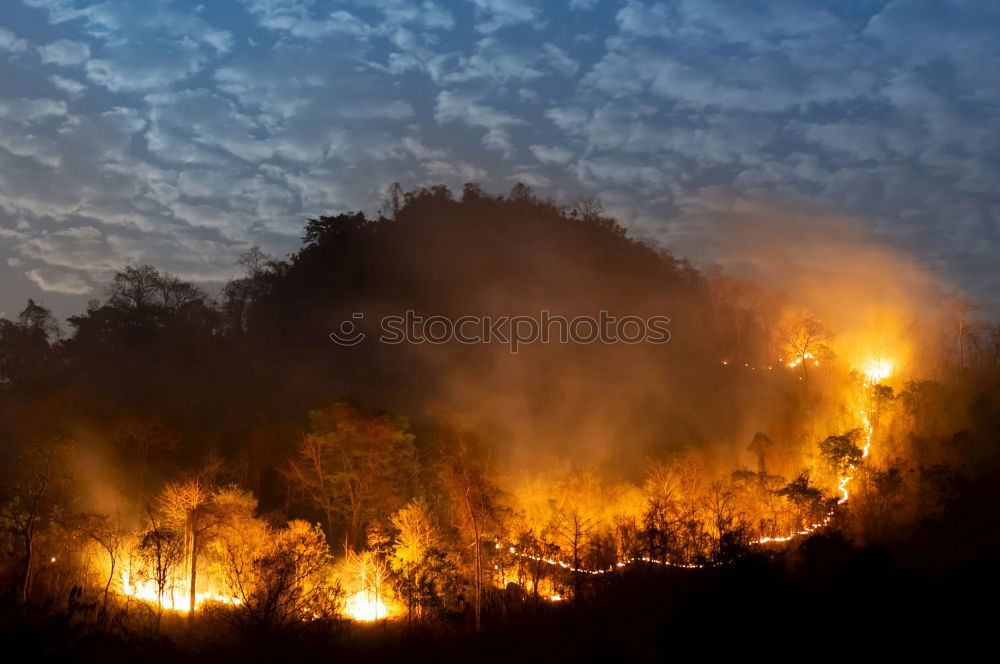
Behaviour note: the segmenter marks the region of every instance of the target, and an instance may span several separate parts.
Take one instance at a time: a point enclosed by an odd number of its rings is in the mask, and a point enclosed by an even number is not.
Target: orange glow
[[[893,364],[890,360],[883,358],[874,358],[867,361],[863,366],[861,371],[871,383],[878,384],[892,373],[893,368]]]
[[[859,413],[864,434],[864,443],[862,449],[862,458],[868,457],[874,433],[874,426],[872,421],[875,399],[872,388],[891,375],[894,367],[892,360],[882,357],[870,359],[862,363],[859,373],[865,377],[861,385],[863,392],[864,406]],[[704,566],[696,564],[680,564],[665,560],[658,560],[647,558],[629,558],[604,569],[577,568],[562,560],[539,557],[517,551],[514,547],[510,547],[510,552],[516,556],[526,559],[540,561],[552,566],[557,566],[572,572],[596,575],[608,573],[639,562],[686,568],[698,568]],[[809,535],[828,525],[832,520],[834,513],[832,509],[824,518],[801,529],[781,536],[763,537],[749,543],[756,545],[788,542],[798,537]],[[855,466],[851,466],[846,474],[838,478],[837,487],[841,495],[837,504],[845,504],[850,496],[848,487],[854,478]],[[553,594],[549,599],[558,602],[562,597]],[[801,360],[791,362],[786,366],[795,367]],[[501,548],[498,542],[495,548]],[[812,354],[805,354],[811,358]]]
[[[156,585],[153,581],[132,582],[129,570],[124,570],[121,577],[123,594],[129,597],[147,602],[154,605],[159,604],[163,609],[185,613],[190,611],[190,598],[186,588],[186,583],[171,583],[169,588],[166,588],[163,594],[162,601],[158,597]],[[203,592],[196,594],[195,603],[195,609],[199,608],[206,602],[214,602],[236,606],[241,603],[239,598],[226,596],[218,593]]]
[[[371,590],[363,590],[357,592],[348,599],[345,606],[345,613],[352,619],[363,622],[372,622],[389,617],[389,610],[387,606],[377,594]]]

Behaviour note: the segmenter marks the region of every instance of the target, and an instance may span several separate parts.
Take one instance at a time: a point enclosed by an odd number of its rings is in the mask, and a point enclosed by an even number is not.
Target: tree
[[[185,554],[183,536],[168,526],[151,508],[147,510],[148,522],[146,529],[139,534],[137,548],[138,556],[148,576],[153,582],[157,592],[156,613],[158,630],[161,624],[164,601],[164,596],[176,569],[182,562]]]
[[[415,492],[417,468],[412,434],[407,432],[407,419],[385,415],[370,417],[365,415],[349,404],[338,403],[329,408],[309,413],[310,429],[300,444],[296,455],[285,470],[285,476],[290,488],[309,504],[323,513],[328,533],[345,532],[347,549],[361,547],[367,524],[378,518],[386,518],[405,504]]]
[[[392,550],[391,566],[401,576],[407,599],[407,622],[411,625],[417,589],[428,582],[429,559],[433,548],[441,535],[426,504],[421,501],[414,501],[409,503],[394,514],[390,520],[397,533]]]
[[[888,534],[892,519],[900,517],[900,504],[905,484],[905,462],[899,459],[885,468],[869,468],[863,475],[860,510],[866,540],[883,538]]]
[[[386,593],[388,580],[391,574],[391,570],[381,551],[366,550],[358,552],[353,550],[348,550],[343,564],[351,578],[352,591],[347,600],[346,608],[349,614],[358,619],[367,620],[383,619],[387,617]]]
[[[237,262],[244,270],[244,276],[232,279],[224,286],[222,310],[229,331],[245,332],[249,329],[251,310],[271,293],[273,280],[280,270],[281,266],[280,262],[265,253],[256,245],[240,256]]]
[[[840,479],[849,475],[852,470],[863,458],[863,451],[853,440],[858,434],[853,433],[842,436],[830,436],[823,440],[819,445],[820,454],[822,458],[830,468],[836,478]]]
[[[173,313],[194,302],[207,299],[207,295],[197,287],[167,273],[162,273],[150,264],[135,266],[129,265],[115,273],[108,289],[108,304],[113,307],[125,310],[135,310],[160,309],[166,312]]]
[[[38,375],[46,366],[51,354],[51,343],[60,337],[59,326],[50,312],[30,299],[26,308],[20,313],[17,324],[5,319],[0,319],[0,386],[15,386],[21,384]]]
[[[499,536],[503,511],[499,491],[490,474],[490,459],[484,445],[475,435],[461,427],[449,427],[438,431],[429,450],[427,465],[432,502],[446,527],[453,529],[462,545],[464,567],[475,596],[474,609],[476,630],[481,629],[482,601],[482,570],[483,562],[482,545],[492,532]]]
[[[756,454],[758,461],[758,472],[763,480],[766,475],[766,470],[765,457],[767,450],[773,446],[773,441],[765,434],[758,432],[754,436],[748,448],[748,450]]]
[[[48,309],[36,303],[33,299],[29,299],[25,308],[19,315],[18,320],[20,325],[25,329],[41,331],[49,341],[56,341],[61,335],[61,329],[56,319]]]
[[[801,530],[804,526],[819,522],[825,515],[825,508],[823,491],[811,485],[808,471],[804,471],[794,480],[777,491],[776,494],[785,498],[791,502],[794,508],[795,524],[795,530]]]
[[[943,384],[934,380],[918,380],[905,383],[904,389],[899,395],[904,411],[911,420],[912,431],[918,435],[931,435],[936,436],[944,433],[948,413],[947,392]]]
[[[596,527],[594,519],[583,511],[579,506],[565,504],[556,508],[551,525],[551,529],[556,536],[559,543],[567,549],[570,555],[570,562],[573,568],[572,575],[574,597],[580,597],[581,575],[577,570],[583,566],[583,552],[590,542],[595,533]]]
[[[70,447],[58,439],[30,446],[21,457],[3,487],[3,499],[0,508],[0,520],[7,531],[19,541],[22,556],[21,583],[20,596],[23,603],[29,600],[32,587],[36,537],[41,530],[65,513],[65,505],[60,492],[68,484],[69,479],[64,467]]]
[[[201,479],[191,479],[181,482],[174,482],[167,485],[158,498],[158,508],[170,525],[183,533],[185,555],[188,559],[189,579],[189,618],[193,618],[196,610],[197,598],[196,589],[197,585],[198,559],[214,530],[228,518],[241,511],[253,510],[255,503],[246,493],[235,489],[225,489],[214,491]]]
[[[231,613],[239,619],[247,618],[253,627],[287,629],[306,620],[333,619],[340,590],[332,583],[329,565],[329,552],[322,529],[301,520],[291,521],[283,528],[272,527],[255,515],[256,501],[246,492],[230,490],[217,496],[217,504],[227,512],[227,518],[221,522],[207,548],[216,570],[230,593],[238,600],[238,609]]]
[[[693,449],[686,449],[666,464],[654,464],[646,480],[647,510],[645,517],[648,541],[656,540],[662,548],[660,555],[690,562],[706,557],[711,545],[710,537],[705,531],[704,509],[708,493],[705,478],[708,473],[701,455]]]
[[[974,344],[977,327],[977,323],[972,316],[978,307],[973,303],[960,297],[948,302],[948,309],[955,334],[959,369],[964,369],[969,353],[967,349],[969,345]]]
[[[756,516],[760,537],[774,537],[779,535],[779,498],[775,491],[785,484],[784,477],[742,469],[731,472],[731,478],[738,504],[745,514],[752,514]]]
[[[109,515],[89,513],[74,515],[70,524],[71,528],[83,537],[97,544],[107,553],[109,562],[106,581],[103,590],[103,598],[101,616],[106,618],[110,589],[118,569],[118,564],[123,552],[127,532],[119,514],[113,520]]]
[[[403,205],[404,195],[401,185],[397,182],[393,182],[387,189],[382,204],[382,215],[387,218],[395,221]]]
[[[181,434],[168,425],[161,418],[127,415],[113,425],[111,439],[113,443],[127,460],[135,473],[136,487],[144,488],[150,471],[163,463],[171,452],[177,448],[181,439]]]
[[[778,343],[783,360],[791,367],[800,366],[806,391],[808,388],[808,368],[811,363],[815,365],[821,360],[834,356],[831,346],[832,334],[817,316],[808,310],[799,308],[787,308],[781,314],[776,331]]]
[[[711,532],[714,536],[715,543],[713,557],[716,562],[729,562],[744,554],[748,546],[747,537],[748,529],[746,523],[745,515],[736,509],[734,496],[732,490],[720,482],[715,482],[710,486],[706,500]]]

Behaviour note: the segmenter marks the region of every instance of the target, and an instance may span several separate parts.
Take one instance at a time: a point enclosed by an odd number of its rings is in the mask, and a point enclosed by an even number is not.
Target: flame
[[[377,594],[371,590],[363,590],[357,592],[348,599],[345,606],[345,611],[348,616],[355,620],[365,622],[371,622],[388,617],[389,611],[387,606]]]
[[[861,372],[868,380],[871,384],[877,384],[892,374],[893,364],[890,360],[883,358],[872,358],[862,365]]]
[[[873,357],[863,363],[860,372],[865,378],[862,388],[864,392],[864,404],[859,413],[862,423],[862,429],[864,433],[864,444],[862,448],[862,458],[867,458],[870,452],[874,430],[872,417],[875,406],[875,396],[872,388],[877,385],[891,374],[893,369],[893,361],[883,357]],[[845,503],[849,498],[848,486],[854,478],[854,467],[852,464],[847,475],[838,479],[838,489],[841,493],[840,504]]]
[[[171,582],[168,588],[165,588],[162,599],[158,595],[155,581],[147,581],[133,582],[129,571],[127,569],[122,572],[122,593],[127,596],[157,605],[166,610],[184,613],[189,612],[191,607],[190,598],[187,592],[174,590],[186,588],[185,584]],[[195,609],[199,608],[206,602],[216,602],[235,606],[241,603],[240,598],[227,596],[217,593],[204,592],[195,594]]]
[[[862,383],[864,406],[859,412],[864,434],[864,444],[862,448],[862,458],[868,457],[871,447],[874,431],[872,417],[875,406],[875,396],[872,388],[891,375],[894,367],[892,360],[881,357],[870,359],[862,363],[859,372],[865,377]],[[701,568],[705,565],[676,563],[668,560],[658,560],[645,557],[625,559],[608,568],[602,569],[577,568],[562,560],[539,557],[517,551],[514,546],[509,548],[510,552],[518,557],[542,562],[574,572],[595,575],[609,573],[621,568],[640,562],[683,568]],[[749,543],[756,545],[788,542],[798,537],[809,535],[828,525],[833,518],[834,513],[832,509],[824,518],[801,529],[782,536],[763,537]],[[848,486],[854,479],[855,466],[852,465],[844,476],[838,478],[837,487],[841,494],[838,505],[845,504],[849,498]],[[802,359],[787,363],[788,367],[795,367]],[[554,601],[557,596],[553,595],[550,600]],[[811,359],[812,353],[805,356]],[[495,548],[501,548],[498,542]]]

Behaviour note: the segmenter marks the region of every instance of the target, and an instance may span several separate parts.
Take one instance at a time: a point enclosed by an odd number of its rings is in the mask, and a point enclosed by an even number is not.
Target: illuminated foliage
[[[260,627],[287,628],[305,621],[330,620],[335,618],[340,595],[339,587],[333,582],[328,548],[322,529],[299,520],[290,522],[286,527],[275,529],[248,511],[239,510],[233,512],[221,527],[209,547],[209,554],[226,588],[239,600],[237,610],[229,612],[238,621],[248,621]]]
[[[348,546],[359,547],[368,524],[377,518],[385,518],[404,504],[415,491],[416,473],[415,453],[412,434],[407,433],[407,420],[386,415],[369,418],[347,403],[339,403],[327,409],[310,412],[310,430],[299,445],[297,455],[289,464],[286,474],[291,487],[304,501],[324,514],[328,533],[344,533]]]
[[[819,443],[819,451],[824,461],[831,469],[836,477],[846,476],[863,458],[863,450],[855,442],[861,432],[856,431],[847,435],[839,436],[830,436]]]

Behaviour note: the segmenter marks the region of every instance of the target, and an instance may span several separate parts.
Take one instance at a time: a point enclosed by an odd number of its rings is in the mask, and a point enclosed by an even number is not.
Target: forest
[[[795,656],[797,647],[847,650],[873,634],[910,633],[909,646],[926,640],[986,638],[992,619],[984,607],[997,593],[1000,498],[1000,327],[960,297],[899,296],[882,281],[887,265],[832,305],[789,284],[786,290],[694,265],[659,246],[633,237],[593,198],[565,204],[539,198],[524,184],[498,196],[469,183],[463,189],[390,187],[378,216],[351,213],[308,220],[298,251],[280,258],[251,247],[240,259],[240,274],[214,295],[148,264],[123,265],[88,309],[63,323],[32,299],[15,319],[0,321],[0,631],[10,653],[30,649],[41,658],[105,661],[270,661],[282,656],[421,661],[660,661],[666,652],[738,653],[745,657]],[[543,310],[569,318],[607,311],[620,316],[669,316],[669,344],[525,344],[516,354],[500,343],[383,344],[372,337],[349,348],[329,339],[342,322],[415,312],[454,319],[467,315],[536,316]]]

